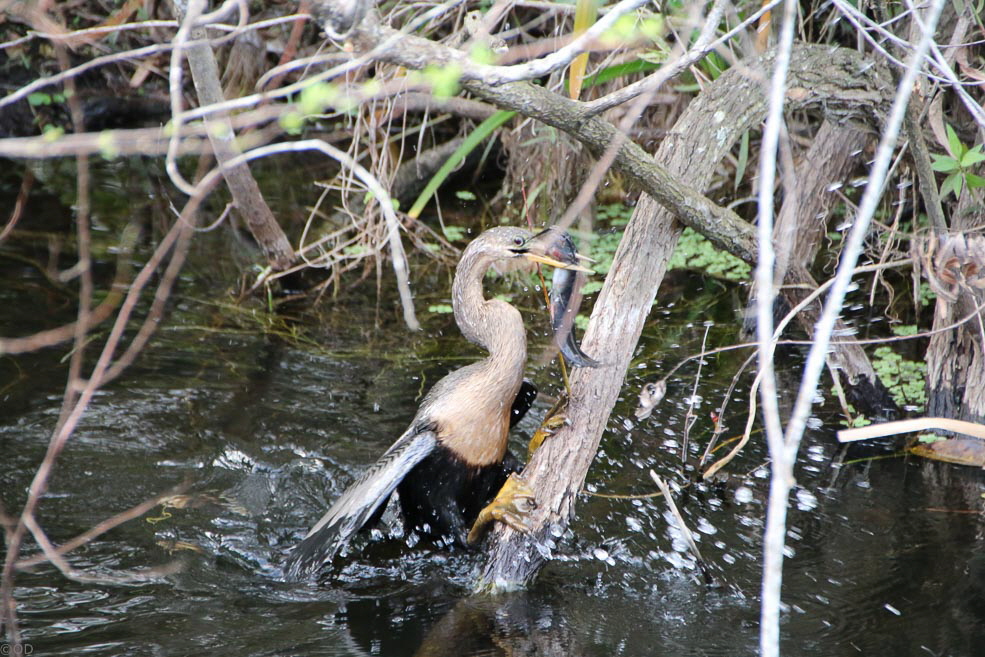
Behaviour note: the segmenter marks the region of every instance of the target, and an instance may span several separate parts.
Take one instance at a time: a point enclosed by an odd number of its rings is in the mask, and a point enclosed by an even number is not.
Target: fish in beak
[[[522,253],[527,259],[554,267],[550,300],[550,307],[555,340],[566,360],[574,366],[583,367],[597,367],[601,363],[583,352],[577,342],[574,330],[574,319],[577,314],[581,299],[580,289],[583,281],[578,273],[593,273],[592,270],[580,265],[579,260],[591,260],[576,252],[573,240],[566,232],[552,228],[548,228],[527,241],[520,249],[527,249]]]

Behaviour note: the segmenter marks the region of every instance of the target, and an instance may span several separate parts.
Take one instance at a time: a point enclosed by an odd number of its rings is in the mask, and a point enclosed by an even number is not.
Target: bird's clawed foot
[[[528,516],[537,506],[532,489],[514,472],[509,477],[495,497],[493,501],[481,510],[468,535],[467,542],[471,545],[477,542],[485,527],[494,520],[503,522],[518,532],[528,533],[530,529]]]
[[[535,431],[528,445],[528,461],[546,439],[551,436],[559,429],[567,423],[567,416],[562,412],[558,412],[546,418],[539,428]]]

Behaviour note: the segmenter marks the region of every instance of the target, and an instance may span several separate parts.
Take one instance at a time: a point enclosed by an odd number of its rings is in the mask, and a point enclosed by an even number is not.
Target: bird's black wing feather
[[[434,450],[437,444],[437,436],[432,427],[411,426],[360,478],[345,491],[288,557],[286,568],[288,575],[298,579],[310,575],[332,558],[358,532],[389,497],[408,472]]]

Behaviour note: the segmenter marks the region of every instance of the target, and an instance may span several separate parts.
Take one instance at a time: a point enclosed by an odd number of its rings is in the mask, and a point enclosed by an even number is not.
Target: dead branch
[[[224,114],[212,120],[208,136],[218,162],[224,165],[223,174],[237,208],[243,216],[250,231],[273,268],[278,271],[288,268],[294,260],[294,253],[289,241],[260,192],[258,185],[246,164],[231,167],[227,163],[240,153],[232,126]],[[195,43],[187,46],[187,57],[200,104],[207,105],[224,102],[224,98],[218,68],[211,46],[205,41],[206,33],[203,27],[191,28],[189,35]],[[199,16],[190,12],[183,22],[194,22]],[[171,2],[176,14],[181,14],[182,8],[179,2]]]

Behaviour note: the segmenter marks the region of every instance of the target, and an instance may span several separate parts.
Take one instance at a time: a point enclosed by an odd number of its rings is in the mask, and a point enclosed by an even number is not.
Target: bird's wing
[[[404,434],[353,484],[349,487],[290,554],[286,567],[289,575],[298,578],[310,575],[324,563],[331,560],[335,555],[363,526],[388,498],[410,470],[431,453],[437,444],[437,435],[433,428],[415,425]]]

